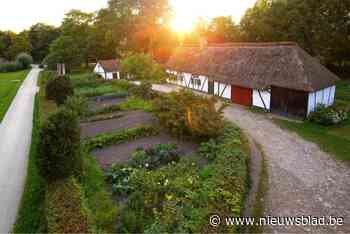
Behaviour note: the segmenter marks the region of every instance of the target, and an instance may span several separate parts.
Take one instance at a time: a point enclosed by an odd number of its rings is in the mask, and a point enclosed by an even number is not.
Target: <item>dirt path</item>
[[[302,139],[295,134],[280,128],[265,116],[251,112],[237,105],[228,107],[225,111],[225,117],[237,124],[258,143],[262,146],[266,154],[268,167],[269,179],[269,188],[267,194],[265,216],[288,217],[310,216],[319,217],[326,216],[343,217],[345,223],[341,226],[320,226],[316,227],[308,226],[270,226],[264,230],[268,232],[281,233],[303,233],[307,232],[330,233],[350,233],[350,168],[342,163],[335,160],[329,155],[321,151],[318,146]]]
[[[34,99],[37,89],[36,85],[39,72],[39,69],[34,68],[28,75],[20,88],[0,126],[0,218],[0,233],[6,233],[10,232],[16,218],[17,210],[19,206],[23,190],[27,169],[27,164],[31,141],[33,115]]]

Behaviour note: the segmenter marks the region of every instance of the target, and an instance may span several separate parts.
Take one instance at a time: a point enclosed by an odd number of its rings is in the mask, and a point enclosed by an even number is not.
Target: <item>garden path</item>
[[[35,95],[38,89],[36,83],[40,71],[38,68],[34,68],[28,75],[18,92],[4,118],[0,126],[0,218],[0,233],[8,233],[10,232],[15,221],[21,198],[24,186],[27,170],[28,155],[30,150],[32,130],[33,114]]]
[[[322,217],[333,217],[344,218],[344,224],[340,226],[333,226],[329,225],[319,226],[273,226],[265,227],[265,232],[282,233],[303,233],[307,232],[326,233],[350,233],[350,168],[342,162],[337,161],[331,156],[321,150],[316,144],[306,141],[294,133],[280,128],[272,122],[269,116],[251,112],[242,106],[234,105],[230,105],[225,111],[225,117],[239,126],[247,134],[260,144],[266,155],[269,179],[268,190],[265,199],[265,216],[280,217],[299,217],[303,216]],[[155,90],[169,92],[171,85],[166,85],[163,90],[158,84]],[[179,89],[175,86],[173,90]]]

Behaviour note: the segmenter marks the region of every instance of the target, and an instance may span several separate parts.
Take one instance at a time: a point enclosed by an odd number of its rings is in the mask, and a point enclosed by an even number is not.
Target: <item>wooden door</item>
[[[232,86],[231,92],[232,92],[231,98],[232,96],[232,102],[242,105],[247,106],[252,106],[252,89],[235,86]]]
[[[291,117],[305,118],[307,116],[308,94],[307,92],[292,90],[284,88],[276,87],[272,87],[271,98],[271,111],[278,114],[286,116]]]

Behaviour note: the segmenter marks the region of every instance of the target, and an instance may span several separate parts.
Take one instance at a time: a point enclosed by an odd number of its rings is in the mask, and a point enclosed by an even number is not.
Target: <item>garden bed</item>
[[[100,134],[131,128],[141,125],[153,125],[156,123],[156,119],[150,114],[142,111],[131,111],[133,112],[128,112],[123,116],[118,118],[107,120],[91,122],[81,124],[81,135],[83,139],[90,138],[94,137]]]
[[[101,97],[96,97],[98,98],[93,98],[89,99],[89,110],[92,111],[97,111],[97,110],[116,105],[118,105],[127,101],[127,99],[125,98],[119,98]]]
[[[159,135],[138,139],[134,141],[128,142],[121,144],[105,148],[92,151],[92,155],[96,157],[97,162],[100,164],[103,169],[107,169],[111,165],[115,163],[121,163],[128,162],[131,158],[133,153],[139,148],[148,149],[155,145],[160,144],[176,144],[176,145],[183,156],[187,156],[196,153],[199,146],[191,142],[187,142],[181,141],[173,137],[172,137],[165,133],[160,133]]]

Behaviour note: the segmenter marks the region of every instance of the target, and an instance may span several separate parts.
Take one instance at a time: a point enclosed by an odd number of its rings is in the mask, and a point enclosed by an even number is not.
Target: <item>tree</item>
[[[88,64],[89,60],[92,59],[96,60],[95,56],[91,56],[92,49],[96,47],[93,33],[94,33],[93,23],[94,23],[95,13],[86,13],[79,10],[73,10],[66,14],[66,15],[61,26],[62,37],[69,37],[74,44],[76,50],[79,50],[78,54],[85,63]]]
[[[208,42],[216,43],[220,43],[238,41],[239,39],[239,33],[238,28],[235,24],[231,17],[217,17],[213,19],[212,19],[208,27],[207,33]]]
[[[254,7],[248,10],[242,19],[240,26],[244,40],[261,42],[262,41],[295,41],[302,47],[312,55],[319,58],[323,63],[341,66],[350,60],[350,45],[349,41],[350,29],[350,2],[339,0],[324,0],[326,1],[312,0],[305,1],[303,0],[258,0]]]
[[[138,80],[142,81],[157,82],[161,82],[165,81],[166,77],[166,73],[152,58],[152,57],[146,54],[132,54],[123,59],[121,63],[123,73],[131,75],[132,78]]]
[[[20,33],[16,35],[17,34],[10,34],[11,39],[11,43],[9,47],[7,49],[6,55],[5,57],[9,60],[14,60],[18,54],[19,55],[21,53],[26,53],[30,54],[32,47],[28,37],[28,33],[25,31],[24,31]]]
[[[49,52],[50,45],[60,34],[60,33],[59,29],[52,26],[41,23],[39,23],[32,26],[29,31],[28,34],[29,39],[32,46],[32,51],[31,53],[33,57],[34,61],[40,63],[46,56]]]
[[[16,59],[16,63],[19,64],[17,65],[23,69],[28,69],[33,62],[33,60],[32,56],[26,53],[22,53],[18,55]]]
[[[44,63],[48,65],[50,69],[56,69],[57,62],[58,63],[65,63],[68,71],[73,68],[76,67],[80,66],[83,62],[84,60],[81,54],[80,55],[81,50],[72,37],[68,36],[61,36],[55,40],[50,46],[50,51],[49,53],[44,60]]]

